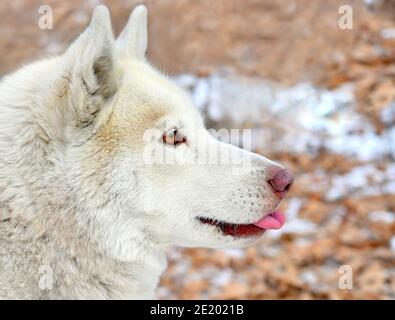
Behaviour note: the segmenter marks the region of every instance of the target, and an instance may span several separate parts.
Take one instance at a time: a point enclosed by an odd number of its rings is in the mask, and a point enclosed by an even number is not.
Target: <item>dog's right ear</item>
[[[147,8],[143,5],[138,5],[132,12],[130,16],[127,24],[124,29],[119,36],[116,41],[117,52],[122,56],[127,56],[142,60],[144,60],[147,49],[148,41],[147,18]]]
[[[90,24],[68,49],[64,55],[68,75],[69,85],[69,103],[73,120],[80,124],[84,125],[92,123],[97,113],[106,100],[115,94],[118,86],[116,72],[114,50],[115,52],[115,41],[112,30],[109,11],[105,6],[101,5],[94,10]]]

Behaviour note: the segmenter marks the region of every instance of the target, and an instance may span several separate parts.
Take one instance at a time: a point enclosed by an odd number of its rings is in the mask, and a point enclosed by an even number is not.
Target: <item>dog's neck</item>
[[[110,298],[147,299],[152,299],[159,281],[160,276],[164,271],[167,265],[163,247],[153,241],[144,229],[143,224],[136,219],[130,220],[128,223],[120,224],[118,220],[110,221],[97,219],[95,224],[90,224],[85,221],[81,224],[85,227],[88,226],[87,233],[99,252],[109,261],[113,272],[112,277],[114,281],[114,288],[111,290],[117,293]],[[115,212],[113,208],[97,209],[91,216],[114,217],[114,214],[110,215],[108,211]],[[90,217],[85,212],[83,217]],[[97,271],[92,270],[87,270],[90,273]],[[89,231],[90,225],[94,227]],[[102,266],[96,266],[100,270]]]
[[[99,299],[150,299],[154,298],[159,279],[167,264],[164,251],[152,243],[148,242],[145,236],[129,226],[125,226],[125,233],[116,226],[109,225],[106,230],[104,225],[92,224],[92,230],[82,221],[78,221],[78,212],[72,212],[68,209],[68,212],[57,212],[57,217],[42,216],[45,220],[45,231],[39,233],[38,229],[43,228],[43,223],[36,220],[31,226],[34,231],[36,244],[40,251],[37,255],[40,266],[47,265],[53,270],[55,287],[38,293],[43,298],[55,299],[62,298]]]

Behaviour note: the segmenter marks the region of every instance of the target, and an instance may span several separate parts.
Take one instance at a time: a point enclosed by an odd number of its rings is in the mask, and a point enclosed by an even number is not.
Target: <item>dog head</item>
[[[205,129],[203,121],[188,95],[150,65],[145,58],[147,46],[147,9],[140,5],[132,12],[127,25],[116,41],[113,37],[108,10],[100,5],[95,11],[90,25],[61,57],[63,68],[58,98],[63,101],[62,121],[67,124],[62,137],[65,142],[65,155],[62,160],[66,182],[81,212],[85,212],[85,219],[102,226],[103,233],[112,234],[119,246],[138,237],[157,244],[177,244],[187,246],[226,247],[240,247],[250,244],[260,237],[265,230],[280,228],[284,222],[284,216],[276,210],[292,183],[292,175],[280,165],[264,157],[219,141]]]

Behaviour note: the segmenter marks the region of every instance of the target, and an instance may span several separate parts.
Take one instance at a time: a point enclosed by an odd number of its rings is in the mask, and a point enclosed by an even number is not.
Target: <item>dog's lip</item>
[[[217,227],[226,235],[230,235],[236,237],[248,237],[257,236],[270,229],[279,229],[283,226],[285,222],[285,218],[284,214],[279,211],[275,211],[265,215],[262,219],[260,219],[254,223],[246,224],[234,223],[230,223],[223,221],[218,220],[205,217],[198,217],[198,219],[201,223],[206,224],[212,225]]]

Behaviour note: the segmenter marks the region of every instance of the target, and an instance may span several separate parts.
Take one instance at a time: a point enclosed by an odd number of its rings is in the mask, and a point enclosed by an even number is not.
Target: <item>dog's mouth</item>
[[[272,229],[279,229],[283,226],[285,222],[285,218],[284,214],[278,211],[270,213],[258,221],[254,223],[250,224],[238,224],[228,223],[223,221],[202,217],[198,217],[198,219],[201,223],[215,226],[222,231],[223,234],[228,235],[235,237],[254,237],[260,235],[267,230]]]

